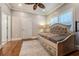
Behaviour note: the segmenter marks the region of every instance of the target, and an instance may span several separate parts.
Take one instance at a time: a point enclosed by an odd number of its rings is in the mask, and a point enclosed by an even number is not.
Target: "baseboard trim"
[[[21,40],[23,39],[21,38],[12,38],[12,41]]]

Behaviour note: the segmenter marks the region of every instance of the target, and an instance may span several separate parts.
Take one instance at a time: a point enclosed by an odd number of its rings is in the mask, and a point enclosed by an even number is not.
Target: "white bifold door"
[[[3,45],[9,41],[11,41],[11,16],[3,12],[2,11],[1,17],[2,17],[1,21],[2,25],[1,23],[1,30],[2,34],[1,37],[2,35],[1,44]]]
[[[11,19],[11,15],[8,15],[7,18],[7,26],[8,26],[7,30],[7,34],[8,38],[7,36],[8,41],[11,41],[11,28],[12,30],[11,23],[12,25]]]
[[[13,14],[12,14],[12,36],[14,38],[13,40],[16,40],[15,38],[21,38],[21,39],[26,39],[32,36],[32,20],[31,17],[26,14],[26,13],[21,13],[21,12],[13,12]],[[18,39],[17,39],[18,40]]]
[[[1,42],[3,46],[8,40],[8,36],[7,33],[8,35],[7,30],[8,32],[7,28],[8,30],[7,21],[7,16],[3,11],[1,15],[2,17],[1,22],[2,20],[1,24],[2,22],[2,39]]]

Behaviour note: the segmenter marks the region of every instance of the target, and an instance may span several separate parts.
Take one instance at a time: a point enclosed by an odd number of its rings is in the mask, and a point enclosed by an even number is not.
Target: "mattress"
[[[60,41],[64,40],[67,36],[68,35],[62,35],[50,33],[40,33],[39,35],[42,37],[47,39],[55,43],[58,43],[56,42]]]

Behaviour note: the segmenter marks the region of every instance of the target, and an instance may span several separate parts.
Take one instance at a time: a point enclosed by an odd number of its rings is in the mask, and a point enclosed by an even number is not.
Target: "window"
[[[66,24],[67,25],[71,25],[72,23],[72,12],[67,12],[59,16],[59,23]]]
[[[49,22],[49,25],[52,25],[56,23],[60,23],[66,25],[70,31],[73,31],[73,15],[72,11],[68,10],[70,11],[65,11],[64,13],[60,14],[58,15],[60,16],[56,16],[52,18]]]
[[[71,11],[68,11],[64,13],[59,16],[59,23],[66,25],[72,32],[73,30],[73,15]]]
[[[53,18],[49,21],[50,26],[51,25],[52,25],[56,23],[58,23],[58,17],[55,17]]]

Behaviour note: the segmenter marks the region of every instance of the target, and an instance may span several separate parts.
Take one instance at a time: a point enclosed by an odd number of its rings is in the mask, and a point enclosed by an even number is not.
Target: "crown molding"
[[[66,3],[61,3],[63,4],[59,4],[58,6],[53,9],[52,9],[46,13],[45,14],[45,15],[49,15],[55,11],[63,5]]]
[[[47,12],[41,15],[45,15],[45,16],[49,15],[55,11],[63,5],[65,4],[63,3],[61,4],[60,4],[53,9],[53,8]],[[14,10],[24,12],[26,11],[16,10],[18,9],[12,8],[12,6],[10,4],[6,3],[6,4],[10,10]],[[35,13],[28,12],[27,11],[25,12],[33,14]],[[39,13],[39,15],[40,15],[40,14]]]

